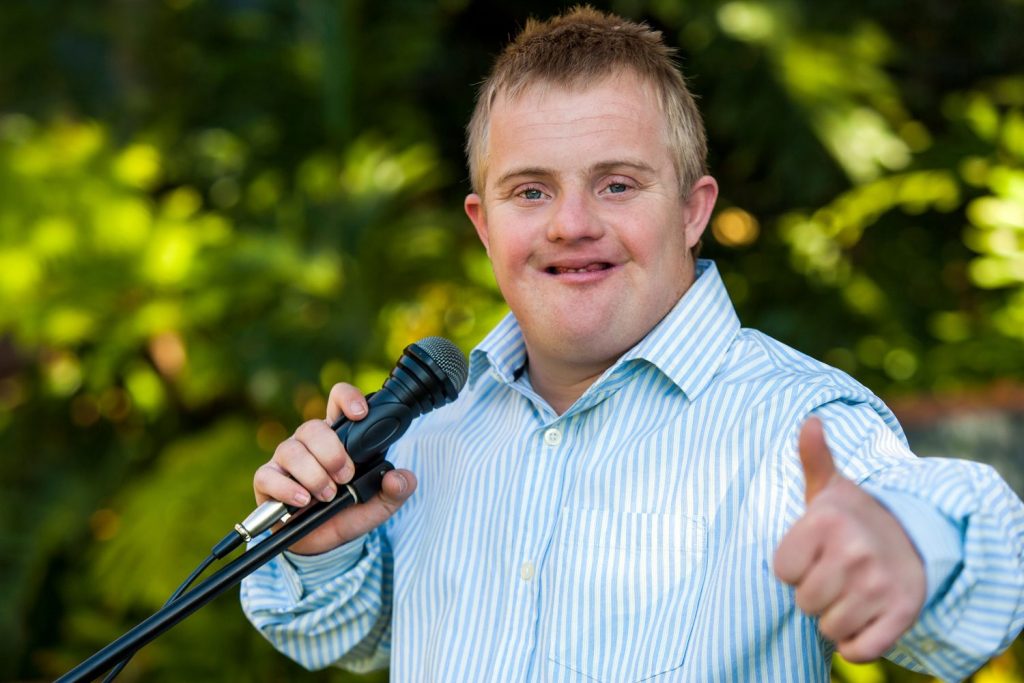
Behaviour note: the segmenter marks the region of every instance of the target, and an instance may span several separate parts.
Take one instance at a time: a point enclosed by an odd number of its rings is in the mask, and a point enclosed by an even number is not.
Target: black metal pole
[[[381,458],[346,487],[340,489],[337,497],[328,503],[317,502],[281,529],[228,564],[192,589],[173,601],[58,679],[56,683],[80,683],[92,680],[193,613],[230,588],[285,549],[311,532],[339,511],[357,502],[364,501],[379,491],[381,481],[385,473],[394,467]]]

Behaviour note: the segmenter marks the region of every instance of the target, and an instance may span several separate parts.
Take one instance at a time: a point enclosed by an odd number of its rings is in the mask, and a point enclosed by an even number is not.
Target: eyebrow
[[[616,169],[626,168],[645,173],[656,173],[655,169],[649,164],[641,160],[629,159],[601,161],[591,166],[587,171],[588,175],[611,172]],[[496,187],[501,187],[513,179],[520,177],[550,177],[556,175],[553,170],[542,167],[524,167],[513,169],[499,177],[496,183]]]
[[[511,170],[499,177],[495,183],[496,187],[501,187],[511,180],[522,176],[533,177],[549,177],[554,175],[554,171],[540,167],[526,167]]]
[[[598,163],[591,167],[590,172],[592,173],[608,172],[620,168],[627,168],[646,173],[656,173],[655,169],[649,164],[641,160],[625,159],[621,160],[612,160]]]

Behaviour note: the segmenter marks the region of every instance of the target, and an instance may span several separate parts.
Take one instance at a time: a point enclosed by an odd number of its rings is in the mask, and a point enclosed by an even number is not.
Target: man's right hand
[[[331,426],[343,413],[349,420],[358,421],[365,417],[368,409],[365,397],[352,385],[341,383],[333,387],[329,396],[326,420],[311,420],[302,424],[291,437],[278,445],[272,458],[258,469],[254,476],[254,493],[258,505],[270,499],[302,507],[310,503],[311,497],[323,501],[333,500],[340,486],[349,482],[354,476],[354,464]],[[369,501],[343,510],[288,549],[292,552],[309,555],[323,553],[366,533],[379,526],[391,516],[416,489],[416,479],[410,471],[397,469],[387,473],[383,478],[381,491]]]

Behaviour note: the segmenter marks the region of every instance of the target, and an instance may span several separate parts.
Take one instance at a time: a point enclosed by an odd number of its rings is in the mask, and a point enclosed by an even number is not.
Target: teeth
[[[606,269],[607,265],[602,263],[596,263],[580,268],[555,267],[554,271],[560,274],[573,273],[580,273],[597,271]]]

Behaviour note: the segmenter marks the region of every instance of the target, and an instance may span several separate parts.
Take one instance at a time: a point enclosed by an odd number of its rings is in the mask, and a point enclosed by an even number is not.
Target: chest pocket
[[[554,556],[548,566],[550,598],[551,642],[550,659],[560,665],[597,681],[640,681],[677,668],[683,663],[705,576],[707,553],[707,520],[678,514],[659,514],[563,509]]]

